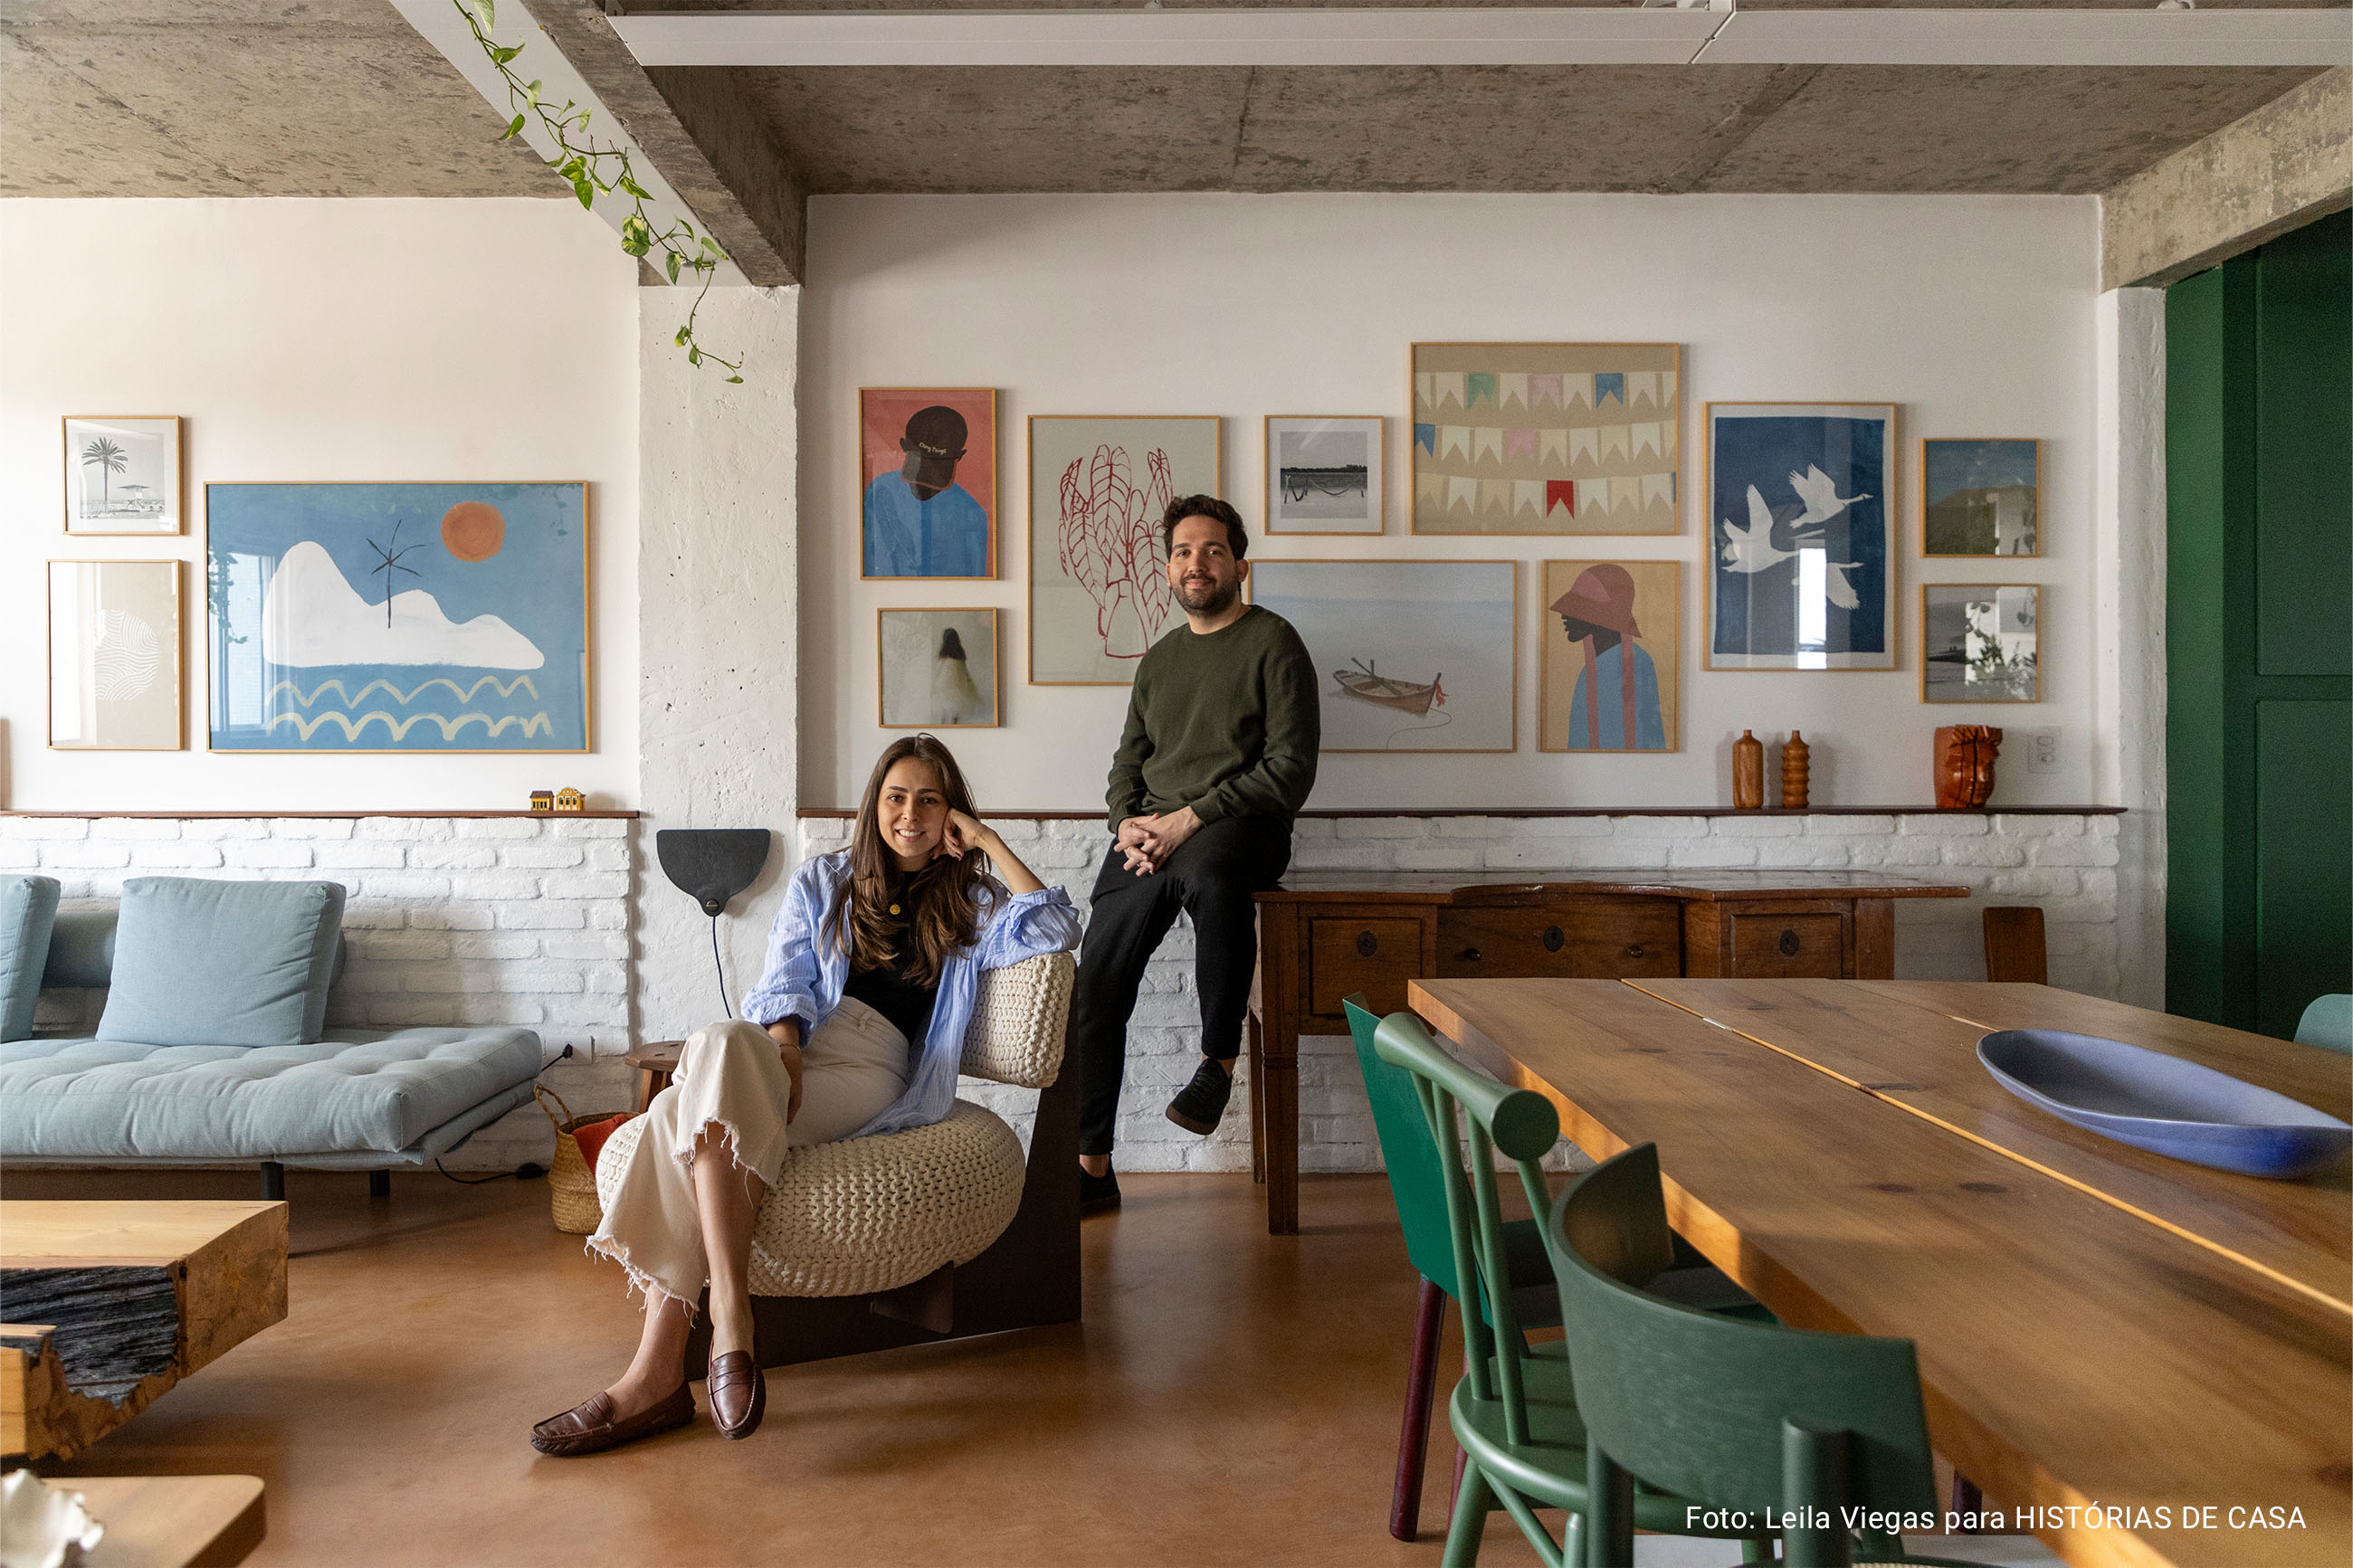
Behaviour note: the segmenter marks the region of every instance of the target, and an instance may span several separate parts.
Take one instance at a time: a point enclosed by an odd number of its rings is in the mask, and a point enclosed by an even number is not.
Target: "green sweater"
[[[1233,624],[1203,637],[1181,623],[1147,650],[1138,666],[1123,737],[1110,772],[1107,798],[1112,829],[1128,816],[1169,812],[1189,805],[1205,824],[1231,816],[1262,815],[1292,819],[1303,805],[1314,780],[1320,740],[1319,684],[1307,649],[1291,624],[1271,611],[1252,605]]]

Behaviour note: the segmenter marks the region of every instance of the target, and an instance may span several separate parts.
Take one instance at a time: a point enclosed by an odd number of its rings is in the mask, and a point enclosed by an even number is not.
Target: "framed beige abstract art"
[[[1411,350],[1412,531],[1419,533],[1490,535],[1670,534],[1680,528],[1679,463],[1683,403],[1678,343],[1415,343]]]
[[[178,750],[185,746],[182,570],[178,561],[53,561],[48,563],[49,703],[48,744],[58,750]]]

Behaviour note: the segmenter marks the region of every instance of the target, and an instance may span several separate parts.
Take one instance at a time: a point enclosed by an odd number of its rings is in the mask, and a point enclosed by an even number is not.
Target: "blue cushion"
[[[27,1040],[0,1047],[0,1158],[249,1160],[348,1152],[396,1152],[489,1099],[533,1079],[542,1060],[538,1036],[527,1027],[339,1031],[333,1040],[277,1047],[160,1047],[86,1038]]]
[[[51,878],[14,874],[0,877],[0,1042],[29,1037],[60,892],[60,882]]]
[[[100,1039],[157,1046],[283,1047],[316,1042],[321,1037],[345,893],[339,884],[315,881],[261,882],[138,877],[124,883],[109,997],[97,1032]]]
[[[79,988],[103,988],[109,985],[119,916],[117,910],[111,909],[60,910],[53,928],[42,985],[48,987]]]
[[[2353,994],[2331,994],[2316,998],[2302,1014],[2295,1037],[2297,1041],[2341,1053],[2353,1054]]]

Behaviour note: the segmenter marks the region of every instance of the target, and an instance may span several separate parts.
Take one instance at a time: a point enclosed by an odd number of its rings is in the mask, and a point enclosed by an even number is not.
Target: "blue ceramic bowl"
[[[2183,1161],[2260,1177],[2284,1179],[2309,1174],[2343,1159],[2353,1145],[2353,1126],[2295,1100],[2190,1061],[2111,1039],[2052,1030],[2011,1030],[1987,1034],[1978,1044],[1978,1057],[1999,1083],[2013,1094],[2075,1125],[2128,1144]]]

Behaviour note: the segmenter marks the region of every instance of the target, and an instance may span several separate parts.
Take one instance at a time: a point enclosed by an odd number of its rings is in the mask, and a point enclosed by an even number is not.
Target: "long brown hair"
[[[982,853],[969,848],[961,859],[943,855],[907,877],[907,952],[899,951],[895,921],[887,913],[895,863],[878,826],[880,795],[891,768],[912,757],[932,769],[949,809],[976,816],[965,780],[950,752],[934,735],[923,731],[894,741],[881,755],[865,787],[855,822],[849,853],[850,874],[827,919],[837,942],[849,953],[852,970],[896,969],[925,986],[936,985],[946,957],[976,940],[980,890],[996,887]]]

